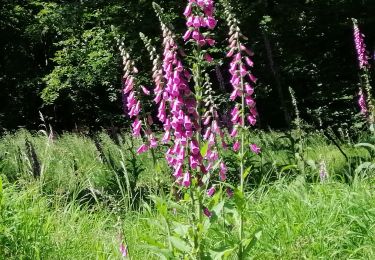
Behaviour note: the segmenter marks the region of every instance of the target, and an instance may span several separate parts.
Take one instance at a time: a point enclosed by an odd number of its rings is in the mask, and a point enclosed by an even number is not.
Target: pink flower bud
[[[211,197],[215,194],[215,190],[216,191],[214,186],[212,187],[208,190],[207,189],[207,194],[210,198]]]
[[[204,8],[204,12],[206,16],[213,16],[214,10],[213,6],[209,6]]]
[[[176,179],[177,179],[181,177],[182,177],[182,164],[178,164],[176,168],[175,167],[175,171],[173,175]]]
[[[211,128],[209,128],[211,127],[207,128],[203,137],[204,140],[208,140],[209,137],[211,133]]]
[[[120,252],[123,257],[127,257],[128,255],[128,249],[126,245],[123,244],[125,243],[121,243],[119,248]]]
[[[238,131],[237,127],[233,127],[232,132],[231,130],[230,136],[233,138],[237,136],[238,135]]]
[[[189,29],[190,30],[187,30],[183,37],[183,40],[186,42],[190,37],[192,33],[193,32]]]
[[[248,74],[248,72],[245,66],[243,64],[240,69],[240,75],[243,77]]]
[[[182,183],[183,186],[188,187],[191,185],[190,174],[189,172],[186,172],[184,175]]]
[[[190,167],[193,169],[197,169],[199,164],[199,163],[198,159],[194,156],[190,156],[189,159]]]
[[[245,60],[248,65],[248,66],[253,67],[254,64],[252,60],[248,57],[246,57]]]
[[[209,124],[211,120],[211,117],[209,116],[207,117],[206,117],[203,123],[204,126],[205,124],[205,126]]]
[[[156,148],[158,146],[157,139],[155,137],[151,137],[150,140],[150,148]]]
[[[261,150],[256,144],[252,144],[251,143],[250,148],[255,154],[259,154],[261,151]]]
[[[198,6],[202,8],[205,6],[205,0],[198,0],[196,1]]]
[[[192,27],[193,26],[193,22],[194,18],[193,16],[189,16],[187,20],[186,24],[188,27]]]
[[[255,102],[252,98],[251,96],[246,96],[245,99],[247,105],[252,108],[253,107],[255,106]]]
[[[206,41],[207,44],[211,46],[214,46],[216,42],[216,41],[210,38],[207,38]]]
[[[233,145],[233,150],[236,152],[238,152],[240,148],[241,145],[239,141],[237,140]]]
[[[141,86],[141,88],[144,94],[148,96],[149,94],[150,96],[150,91],[143,86]]]
[[[183,13],[185,17],[187,17],[191,15],[192,13],[192,3],[189,3],[186,7],[184,13]]]
[[[132,124],[133,134],[134,137],[140,137],[141,123],[141,122],[137,117]]]
[[[220,173],[222,174],[226,174],[227,172],[227,168],[224,162],[221,162],[220,165]]]
[[[207,62],[211,63],[213,60],[213,59],[207,52],[204,56],[204,58]]]
[[[199,146],[197,140],[193,139],[190,143],[190,149],[192,154],[195,155],[199,154],[200,152]]]
[[[148,151],[149,147],[147,145],[143,144],[138,148],[137,153],[140,154],[141,154],[147,151]]]
[[[134,85],[133,83],[128,83],[123,90],[123,93],[126,94],[128,93],[133,89]]]
[[[233,195],[233,191],[229,188],[227,188],[226,191],[228,197],[231,198]]]
[[[251,87],[250,84],[246,83],[245,86],[245,90],[248,95],[252,95],[254,92],[254,88]]]
[[[247,119],[250,124],[254,126],[256,123],[256,118],[254,116],[250,115],[248,115]]]
[[[206,21],[206,24],[209,29],[213,29],[215,28],[217,24],[217,20],[214,18],[210,16],[208,18],[207,16],[205,23]]]
[[[168,131],[166,131],[162,139],[163,144],[164,143],[168,143],[170,140],[170,132]]]
[[[201,25],[201,21],[199,16],[195,16],[193,20],[193,25],[195,28],[199,28]]]
[[[209,218],[213,217],[212,216],[212,213],[208,210],[209,209],[205,207],[203,210],[204,214]]]
[[[253,74],[249,73],[248,76],[249,74],[249,79],[254,83],[258,82],[257,81],[257,79]]]
[[[235,51],[235,48],[233,48],[227,53],[226,57],[228,57],[228,58],[233,56]]]

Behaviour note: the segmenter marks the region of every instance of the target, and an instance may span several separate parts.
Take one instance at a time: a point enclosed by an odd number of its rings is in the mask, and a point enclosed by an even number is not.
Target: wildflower
[[[224,162],[221,162],[220,165],[220,171],[219,169],[220,179],[221,181],[225,181],[226,179],[227,168]]]
[[[143,86],[141,86],[141,88],[144,94],[148,96],[149,94],[150,96],[150,91],[146,88]]]
[[[190,177],[190,173],[188,172],[187,171],[184,175],[184,177],[182,183],[183,186],[188,187],[191,185]]]
[[[194,40],[199,46],[204,46],[207,44],[211,46],[215,43],[213,40],[204,34],[201,33],[201,29],[206,28],[209,30],[213,30],[217,25],[217,21],[213,15],[214,11],[214,1],[205,1],[200,0],[196,1],[189,1],[189,2],[184,12],[184,16],[186,17],[186,24],[188,28],[186,32],[183,37],[184,41],[188,41],[190,39]]]
[[[153,148],[157,147],[157,139],[153,135],[150,127],[153,123],[152,118],[149,114],[144,123],[143,128],[142,127],[142,122],[140,119],[141,115],[140,114],[142,109],[140,100],[139,99],[139,95],[142,93],[147,96],[150,96],[150,91],[143,86],[137,86],[136,75],[138,71],[130,57],[129,53],[125,52],[124,43],[120,43],[118,39],[119,47],[123,59],[124,69],[124,74],[123,78],[124,82],[123,94],[124,110],[130,118],[134,120],[132,124],[132,132],[134,137],[141,137],[141,130],[143,129],[149,144],[144,144],[138,148],[137,153],[140,154],[146,152],[149,148]]]
[[[255,154],[259,154],[261,151],[261,150],[256,144],[252,144],[251,143],[250,148]]]
[[[239,21],[232,15],[231,11],[232,7],[227,2],[225,8],[225,13],[227,17],[227,21],[230,28],[229,37],[229,43],[228,50],[226,57],[231,59],[229,70],[231,77],[230,83],[231,83],[233,89],[229,100],[236,102],[236,104],[231,113],[231,121],[233,125],[231,137],[236,137],[238,133],[239,128],[245,128],[245,118],[248,122],[253,127],[256,123],[257,114],[256,107],[256,103],[254,97],[254,88],[252,87],[252,83],[256,83],[257,79],[250,71],[254,64],[250,57],[254,55],[241,41],[247,39],[241,34],[239,26]],[[237,152],[239,151],[241,144],[238,140],[233,144],[233,150]],[[252,151],[258,154],[261,150],[253,145],[249,147],[253,150]],[[243,105],[243,99],[246,106]]]
[[[237,139],[233,145],[233,150],[236,152],[238,152],[241,146],[240,140],[239,142]]]
[[[226,191],[228,197],[231,198],[232,198],[233,194],[233,191],[229,188],[227,188]]]
[[[214,186],[212,187],[207,191],[207,195],[210,197],[212,197],[215,193],[216,191]]]
[[[126,245],[123,245],[125,244],[121,242],[120,245],[119,249],[121,254],[123,257],[127,257],[128,255],[128,249]]]
[[[369,57],[367,55],[366,50],[366,46],[364,42],[364,35],[361,33],[356,20],[354,19],[352,19],[353,23],[353,28],[355,47],[356,47],[357,55],[358,60],[360,69],[363,69],[369,66],[369,62],[368,61]]]
[[[154,136],[150,135],[150,141],[149,139],[150,144],[150,148],[156,148],[158,145],[157,140]]]
[[[208,62],[212,62],[213,60],[213,59],[207,52],[204,56],[204,59]]]
[[[140,135],[141,126],[141,122],[137,117],[132,124],[133,132],[133,136],[135,137],[139,137]]]
[[[212,213],[209,211],[207,207],[206,206],[203,210],[203,213],[209,218],[213,217],[212,216]]]
[[[148,151],[149,147],[147,145],[143,144],[138,148],[137,153],[140,154],[141,154],[147,151]]]

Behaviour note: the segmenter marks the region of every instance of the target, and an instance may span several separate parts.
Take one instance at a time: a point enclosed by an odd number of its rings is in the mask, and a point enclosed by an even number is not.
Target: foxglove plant
[[[374,108],[371,91],[373,90],[370,84],[369,69],[370,68],[369,61],[369,57],[366,50],[366,46],[364,40],[364,34],[362,34],[358,26],[358,23],[356,19],[352,19],[353,23],[353,30],[354,40],[357,56],[359,68],[361,72],[361,85],[359,93],[359,98],[358,102],[361,110],[361,114],[367,117],[370,124],[370,130],[374,131],[373,125],[374,121]]]
[[[118,40],[119,49],[123,60],[124,69],[123,84],[123,88],[122,93],[125,113],[133,120],[132,125],[132,133],[134,137],[140,138],[143,132],[145,137],[148,140],[137,149],[137,153],[140,154],[145,152],[149,150],[149,148],[154,148],[158,146],[157,140],[150,127],[153,124],[151,116],[146,117],[142,117],[141,108],[142,110],[140,99],[141,95],[150,96],[150,91],[143,86],[137,84],[137,78],[138,70],[135,66],[134,61],[131,60],[129,53],[126,52],[123,42]]]
[[[161,8],[154,2],[154,8],[160,21],[163,35],[163,55],[159,56],[147,37],[141,34],[143,40],[153,62],[152,76],[155,86],[153,99],[158,108],[157,117],[163,125],[164,133],[161,143],[165,144],[168,148],[165,154],[166,161],[173,170],[175,181],[188,198],[191,211],[190,226],[186,235],[193,238],[192,249],[187,253],[195,259],[200,259],[204,257],[202,242],[205,236],[208,218],[212,220],[215,213],[211,203],[205,205],[206,201],[215,201],[210,197],[216,197],[221,191],[220,185],[211,185],[216,171],[218,180],[225,182],[228,169],[225,163],[220,157],[219,151],[222,147],[226,150],[227,146],[224,140],[224,133],[220,126],[219,114],[208,72],[208,68],[216,63],[211,55],[211,48],[216,43],[213,36],[213,31],[218,23],[215,17],[215,4],[213,0],[188,0],[184,15],[186,19],[187,30],[182,38],[186,45],[191,44],[193,65],[191,71],[185,68],[182,59],[186,56],[177,43],[177,38],[170,27],[164,20]],[[231,115],[232,124],[231,137],[235,139],[233,149],[239,153],[241,172],[241,181],[240,188],[234,192],[228,188],[226,190],[228,197],[238,197],[238,191],[244,198],[245,162],[245,132],[249,126],[255,125],[257,120],[257,113],[255,105],[253,84],[257,81],[249,69],[254,65],[251,59],[252,52],[241,42],[247,39],[242,35],[238,26],[239,22],[230,14],[231,10],[227,4],[226,12],[230,26],[229,42],[230,46],[227,57],[232,59],[230,66],[231,80],[233,91],[230,98],[235,103]],[[151,91],[139,85],[136,78],[137,71],[122,45],[120,49],[124,58],[125,73],[124,78],[124,97],[128,115],[134,120],[132,126],[134,136],[139,137],[144,133],[149,140],[138,149],[139,153],[146,151],[154,146],[149,137],[153,133],[149,130],[150,120],[141,120],[140,95],[149,95]],[[243,209],[238,209],[241,215],[239,257],[242,258],[246,244],[243,238]],[[246,149],[256,154],[260,154],[260,148],[255,144],[250,144]],[[173,242],[169,239],[170,247]]]
[[[364,34],[362,34],[358,26],[358,23],[356,19],[352,19],[353,23],[353,28],[354,40],[357,53],[357,56],[360,70],[361,69],[367,69],[369,65],[369,61],[368,63],[369,58],[367,54],[366,48],[366,44],[364,42]]]
[[[192,69],[193,80],[195,84],[194,88],[194,92],[197,102],[197,109],[201,117],[200,123],[202,138],[198,132],[197,139],[200,144],[204,142],[206,146],[205,154],[203,154],[203,169],[202,173],[207,175],[207,181],[214,176],[213,173],[216,167],[214,167],[215,163],[219,161],[219,180],[222,182],[226,181],[227,167],[225,163],[220,157],[219,151],[221,147],[226,149],[227,145],[224,140],[224,133],[221,128],[219,122],[218,108],[214,99],[214,94],[209,76],[206,72],[214,61],[210,53],[210,47],[213,47],[216,43],[213,36],[213,31],[216,27],[217,23],[215,16],[215,4],[213,0],[189,0],[186,8],[184,14],[186,18],[186,24],[188,28],[183,38],[186,43],[193,42],[193,49],[194,65]],[[207,187],[207,194],[210,198],[216,191],[215,186]],[[202,197],[198,186],[198,195],[199,209],[201,210]],[[208,217],[212,216],[208,208],[204,208],[203,213]],[[204,184],[209,185],[208,181]]]
[[[197,103],[188,83],[191,74],[184,67],[181,60],[181,53],[178,47],[173,33],[163,21],[160,13],[158,13],[162,28],[164,40],[163,41],[164,50],[163,55],[162,70],[157,70],[159,74],[162,71],[165,84],[158,84],[155,91],[156,95],[155,102],[159,104],[158,111],[158,118],[163,124],[165,132],[163,139],[163,143],[169,143],[173,138],[173,143],[166,153],[166,159],[168,163],[174,170],[174,176],[177,182],[183,186],[189,187],[191,183],[191,174],[190,170],[196,168],[194,164],[187,164],[185,159],[189,154],[198,160],[200,153],[195,134],[199,129],[199,116],[196,107]]]
[[[160,7],[154,4],[161,24],[163,35],[163,59],[158,68],[155,64],[159,64],[154,56],[154,81],[156,85],[155,92],[156,96],[155,101],[159,106],[158,117],[164,126],[165,134],[163,140],[166,144],[170,141],[174,142],[166,153],[166,158],[169,164],[173,169],[176,182],[189,192],[191,209],[193,210],[191,217],[193,240],[193,255],[197,258],[202,258],[202,250],[201,245],[203,237],[201,227],[204,221],[203,216],[211,217],[212,213],[204,204],[205,196],[212,197],[216,191],[214,187],[208,187],[210,178],[216,168],[214,164],[219,160],[218,144],[226,145],[223,140],[224,134],[219,125],[218,114],[212,95],[212,91],[208,74],[204,72],[214,62],[208,49],[216,43],[211,34],[217,22],[214,16],[215,7],[213,0],[197,1],[189,0],[184,13],[186,20],[186,24],[188,28],[183,38],[186,43],[192,43],[194,64],[190,73],[182,64],[183,53],[179,47],[174,33],[164,21]],[[225,162],[220,161],[219,177],[220,181],[225,181],[227,169]],[[164,75],[161,81],[160,75]],[[191,89],[189,84],[194,85]]]
[[[256,108],[256,103],[254,97],[254,85],[257,80],[250,70],[254,64],[251,58],[254,54],[245,46],[244,41],[249,40],[240,31],[239,22],[233,14],[232,9],[228,1],[223,0],[226,18],[229,28],[229,50],[226,57],[231,59],[229,72],[231,76],[230,82],[233,88],[230,98],[235,104],[231,112],[231,121],[233,125],[230,136],[235,139],[233,146],[233,150],[238,153],[240,165],[240,185],[238,191],[239,197],[244,197],[244,181],[250,169],[245,170],[245,154],[247,149],[245,143],[245,133],[249,127],[256,124],[258,114]],[[238,258],[243,259],[245,250],[244,227],[244,215],[243,208],[237,208],[240,214],[239,233],[239,237],[240,241],[238,249]],[[254,144],[250,144],[250,150],[257,154],[260,152],[260,148]]]

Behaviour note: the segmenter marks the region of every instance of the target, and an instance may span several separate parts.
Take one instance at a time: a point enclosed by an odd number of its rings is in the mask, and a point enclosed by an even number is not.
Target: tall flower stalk
[[[210,81],[206,71],[213,59],[210,54],[210,47],[215,45],[212,30],[216,28],[217,21],[214,16],[215,12],[215,4],[213,0],[188,0],[184,13],[187,29],[182,39],[187,43],[192,43],[193,49],[194,64],[192,68],[192,78],[194,83],[193,92],[196,102],[196,109],[199,118],[198,125],[198,130],[196,133],[196,146],[202,148],[205,141],[206,151],[204,151],[197,156],[190,156],[190,164],[191,168],[196,168],[195,175],[196,180],[195,185],[190,187],[190,194],[192,206],[196,210],[198,226],[203,226],[203,214],[209,218],[213,215],[208,208],[203,205],[204,197],[204,191],[207,190],[206,195],[211,198],[215,192],[215,187],[213,186],[207,189],[208,181],[210,178],[210,173],[213,169],[213,163],[219,159],[219,154],[216,145],[219,139],[223,134],[218,124],[218,115],[215,109],[213,100],[211,99],[211,95]],[[201,241],[197,241],[195,248],[198,258],[202,257]],[[225,180],[223,171],[220,171],[221,180]],[[195,229],[195,236],[199,238],[199,231]],[[203,180],[203,175],[207,176],[205,183]]]
[[[359,29],[357,20],[353,18],[353,30],[354,40],[360,72],[361,86],[359,92],[359,98],[358,102],[361,110],[361,114],[367,117],[368,121],[370,125],[370,130],[375,132],[374,125],[374,106],[372,98],[372,88],[370,83],[369,70],[370,67],[369,62],[369,57],[366,50],[366,45],[364,41],[364,36]]]
[[[233,126],[231,133],[231,137],[235,139],[233,150],[239,153],[240,173],[240,180],[239,193],[242,198],[244,195],[244,184],[247,173],[245,171],[245,154],[246,150],[245,139],[245,133],[248,129],[248,125],[253,126],[256,124],[257,118],[256,103],[253,96],[254,92],[254,87],[253,87],[257,80],[250,70],[253,66],[253,62],[250,57],[254,54],[242,43],[248,39],[242,34],[239,26],[239,22],[233,14],[231,5],[226,1],[223,1],[225,9],[225,13],[230,30],[229,31],[229,50],[226,57],[231,59],[230,67],[229,71],[232,76],[230,81],[233,88],[230,98],[235,104],[231,113],[231,119]],[[243,208],[238,210],[240,211],[239,236],[240,242],[238,250],[238,258],[243,260],[244,254],[244,210]],[[250,144],[251,150],[257,153],[261,150],[254,144]]]
[[[163,54],[159,56],[147,37],[141,34],[153,63],[152,76],[155,86],[153,99],[158,108],[157,117],[163,125],[164,133],[161,143],[166,144],[168,148],[165,154],[166,161],[172,169],[175,182],[182,192],[186,194],[187,202],[191,209],[189,230],[183,238],[192,241],[190,252],[184,252],[184,256],[189,255],[195,259],[202,259],[205,255],[203,243],[206,231],[208,231],[207,218],[212,218],[215,213],[209,208],[216,202],[210,198],[215,196],[217,185],[212,185],[216,172],[218,180],[222,182],[226,180],[227,167],[225,163],[220,157],[219,151],[222,146],[225,150],[227,146],[224,140],[224,134],[220,126],[219,114],[209,76],[208,70],[215,62],[211,55],[211,47],[216,44],[213,35],[213,31],[218,23],[215,17],[215,2],[211,0],[188,0],[184,15],[186,19],[187,29],[183,37],[185,44],[191,46],[192,52],[189,60],[193,63],[190,70],[186,68],[183,59],[185,55],[178,43],[178,39],[169,25],[165,21],[161,7],[154,3],[154,8],[160,21],[163,37]],[[231,13],[231,7],[227,5],[226,12],[230,26],[228,58],[232,60],[230,65],[231,81],[233,88],[230,98],[235,104],[231,114],[233,127],[231,131],[231,136],[235,141],[232,149],[239,153],[240,163],[240,187],[235,191],[244,197],[244,184],[246,176],[245,163],[245,154],[249,149],[256,154],[260,153],[260,148],[255,144],[245,145],[245,133],[249,125],[255,125],[257,120],[257,113],[253,96],[256,79],[250,71],[253,64],[251,59],[252,53],[242,42],[247,39],[241,34],[238,21]],[[141,137],[142,127],[149,129],[147,120],[140,121],[141,109],[138,96],[152,92],[137,84],[136,78],[137,70],[122,46],[121,51],[124,58],[125,73],[124,78],[124,97],[128,115],[133,119],[133,136]],[[239,226],[240,243],[238,256],[242,260],[247,242],[244,241],[244,206],[238,209],[241,219]],[[147,151],[151,146],[150,137],[149,140],[138,149],[139,153]],[[229,197],[233,195],[232,190],[226,189]],[[147,129],[144,134],[149,135]],[[170,248],[172,243],[170,238]]]
[[[192,212],[191,217],[191,221],[193,241],[193,250],[192,255],[199,260],[202,256],[200,228],[202,221],[202,212],[208,214],[207,209],[203,207],[202,199],[200,188],[202,185],[202,174],[207,172],[203,162],[203,156],[200,149],[201,129],[200,104],[202,99],[202,83],[193,69],[193,77],[195,85],[193,89],[190,88],[191,74],[184,66],[182,62],[183,53],[177,44],[176,37],[171,29],[164,21],[160,7],[154,4],[154,7],[158,15],[161,25],[163,33],[163,45],[164,49],[162,67],[162,71],[165,84],[164,89],[155,91],[161,93],[162,98],[160,101],[156,98],[156,102],[160,102],[158,115],[159,119],[164,125],[165,135],[163,139],[165,143],[173,140],[172,146],[168,149],[166,157],[169,164],[174,170],[174,176],[177,183],[188,191],[190,195],[190,204]],[[203,46],[206,39],[200,33],[197,28],[202,24],[195,22],[196,29],[189,34],[194,40],[199,41],[200,46]],[[185,13],[192,12],[195,7],[196,3],[189,2],[188,7]],[[190,40],[185,35],[184,40]]]
[[[141,100],[142,96],[149,96],[150,92],[147,88],[139,84],[137,80],[138,69],[137,69],[133,60],[131,60],[129,53],[125,50],[124,43],[118,39],[118,43],[120,52],[123,59],[124,70],[123,81],[123,88],[122,92],[124,108],[124,112],[133,120],[131,127],[133,136],[139,138],[143,137],[145,139],[143,143],[137,150],[137,154],[141,154],[147,151],[151,148],[157,148],[158,142],[154,134],[151,129],[151,125],[153,124],[152,117],[146,114],[142,109]]]

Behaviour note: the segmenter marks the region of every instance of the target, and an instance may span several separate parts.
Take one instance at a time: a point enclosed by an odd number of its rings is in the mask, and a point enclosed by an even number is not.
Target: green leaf
[[[141,247],[148,251],[153,253],[154,254],[158,256],[157,260],[158,259],[166,260],[169,259],[173,259],[174,257],[172,251],[171,253],[169,249],[163,249],[155,246],[149,245],[144,245]]]
[[[231,255],[237,248],[235,245],[235,247],[231,247],[226,246],[213,250],[211,250],[210,253],[211,259],[218,260],[225,259]]]
[[[360,173],[366,170],[374,169],[375,168],[375,164],[370,162],[365,162],[361,164],[355,169],[355,173],[357,174],[361,174]]]
[[[297,168],[297,165],[293,164],[292,165],[288,165],[283,167],[280,172],[282,173],[288,170]]]
[[[183,225],[179,223],[176,223],[174,224],[178,226],[174,229],[174,232],[180,236],[180,237],[184,237],[187,236],[189,230],[189,226],[187,225]]]
[[[374,152],[375,150],[375,146],[369,143],[359,143],[353,146],[356,147],[361,147],[366,148],[369,152],[370,153]]]
[[[207,153],[208,149],[208,142],[205,142],[203,146],[200,148],[200,152],[203,158],[204,157],[205,157]]]
[[[158,212],[164,217],[166,217],[168,213],[168,211],[167,202],[162,198],[155,196],[150,196],[150,197],[154,202],[156,206]]]
[[[246,203],[244,195],[245,194],[238,189],[236,189],[234,193],[233,199],[236,206],[238,210],[238,212],[242,212],[244,210]]]
[[[142,238],[148,245],[149,246],[155,248],[162,249],[166,249],[166,246],[162,243],[160,243],[160,242],[153,239],[149,236],[145,235],[147,236],[142,237]]]
[[[186,242],[179,238],[174,236],[171,236],[169,239],[173,246],[181,252],[188,253],[190,253],[192,249]]]
[[[247,179],[246,178],[250,173],[251,171],[251,167],[249,167],[244,171],[243,178],[243,179]]]
[[[259,241],[262,235],[262,230],[258,229],[258,230],[254,232],[252,239],[248,239],[244,241],[243,246],[244,244],[244,250],[243,252],[245,256],[248,255],[249,251],[256,245],[257,241]]]

